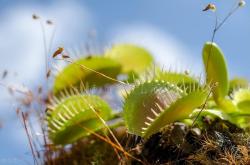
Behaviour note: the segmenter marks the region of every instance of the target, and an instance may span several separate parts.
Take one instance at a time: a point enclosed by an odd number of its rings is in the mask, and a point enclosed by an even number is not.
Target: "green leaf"
[[[236,113],[231,113],[230,116],[230,120],[229,120],[230,122],[235,124],[239,127],[245,129],[245,128],[249,128],[250,126],[250,114],[249,112],[243,113],[245,112],[234,112]]]
[[[62,90],[65,89],[69,89],[73,86],[74,87],[79,88],[81,82],[85,85],[87,85],[91,87],[93,86],[97,87],[112,83],[114,83],[114,81],[113,81],[85,68],[86,67],[101,73],[107,76],[115,79],[120,72],[121,70],[121,65],[115,61],[111,59],[105,57],[99,56],[91,56],[83,59],[80,59],[71,64],[70,64],[63,69],[55,78],[53,90],[54,94],[56,94]]]
[[[53,142],[55,144],[67,144],[72,143],[82,137],[91,134],[82,127],[84,127],[89,129],[93,131],[97,131],[105,126],[103,124],[97,116],[94,111],[95,110],[100,117],[104,120],[109,120],[112,116],[112,111],[108,104],[101,99],[100,97],[92,95],[74,95],[63,99],[55,105],[49,106],[49,110],[47,114],[47,119],[49,131],[49,137]]]
[[[225,61],[223,53],[217,44],[209,42],[206,42],[203,49],[203,60],[206,73],[206,80],[207,84],[209,84],[213,86],[213,94],[214,98],[218,103],[219,99],[223,98],[228,94],[229,88],[229,84],[227,68],[226,61]],[[213,85],[216,84],[215,86]]]
[[[217,104],[219,108],[223,111],[227,113],[232,113],[237,111],[237,108],[233,102],[233,101],[227,98],[220,98],[217,100]]]
[[[250,114],[250,90],[248,89],[240,89],[233,94],[233,99],[240,111],[243,112]]]
[[[121,44],[113,46],[110,50],[108,50],[105,54],[105,56],[113,59],[120,63],[122,66],[122,71],[123,73],[127,73],[134,72],[138,74],[144,71],[149,67],[151,66],[153,62],[153,58],[150,53],[146,50],[140,47],[134,45],[128,44]]]
[[[200,115],[199,119],[200,118],[202,118],[204,116],[209,116],[215,118],[219,118],[223,120],[227,120],[229,119],[228,115],[220,110],[208,109],[203,109],[201,113],[200,112],[201,110],[202,109],[198,109],[194,110],[190,116],[190,118],[196,118],[199,113],[200,113]]]
[[[249,83],[247,79],[243,78],[235,77],[237,78],[235,78],[231,80],[230,81],[230,92],[228,93],[232,93],[235,89],[236,90],[240,88],[245,88],[249,87]]]

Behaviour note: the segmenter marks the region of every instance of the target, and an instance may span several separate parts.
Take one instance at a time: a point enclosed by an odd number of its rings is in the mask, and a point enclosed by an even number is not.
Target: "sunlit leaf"
[[[236,90],[240,88],[246,88],[250,85],[249,84],[248,80],[244,78],[239,78],[237,77],[231,80],[230,81],[230,93],[234,91],[235,90]]]
[[[209,42],[206,42],[203,49],[203,58],[204,66],[206,73],[206,78],[207,84],[208,84],[212,85],[213,89],[213,95],[216,101],[217,101],[222,98],[223,98],[228,94],[229,88],[229,84],[227,68],[226,61],[225,61],[223,53],[217,44]]]
[[[217,101],[217,103],[220,109],[225,112],[230,113],[236,112],[237,111],[237,107],[236,106],[231,99],[225,98],[219,98]]]
[[[250,90],[248,89],[240,89],[234,93],[233,98],[238,107],[240,111],[249,113],[250,115]]]
[[[151,66],[153,62],[153,58],[149,52],[143,48],[141,48],[141,47],[129,44],[121,44],[113,46],[110,50],[108,50],[105,54],[105,56],[113,59],[120,63],[122,66],[122,72],[125,73],[134,72],[139,74],[140,73],[144,71],[149,67]]]
[[[73,86],[77,88],[79,88],[79,86],[81,82],[85,85],[92,86],[102,86],[109,83],[115,83],[115,81],[114,81],[96,73],[96,72],[99,72],[109,77],[116,79],[117,76],[120,72],[121,68],[120,64],[113,60],[105,57],[99,56],[91,56],[91,57],[80,59],[71,64],[70,64],[63,69],[58,75],[56,75],[54,83],[53,91],[55,94],[64,89],[68,89],[72,87]],[[90,70],[89,70],[85,68],[89,68],[96,71],[94,72]]]

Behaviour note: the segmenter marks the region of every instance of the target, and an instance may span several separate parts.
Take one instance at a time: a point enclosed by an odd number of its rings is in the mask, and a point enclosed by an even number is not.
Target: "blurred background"
[[[167,69],[170,67],[177,70],[182,70],[187,69],[198,75],[203,72],[201,56],[201,52],[204,42],[211,40],[215,19],[214,13],[210,12],[202,12],[202,10],[207,4],[211,2],[216,4],[218,17],[220,21],[227,15],[237,0],[223,0],[219,1],[197,0],[125,0],[123,1],[111,0],[102,1],[98,0],[89,0],[75,1],[60,0],[23,1],[15,0],[11,1],[5,0],[0,0],[0,82],[2,85],[0,87],[0,164],[24,164],[31,163],[32,157],[25,132],[20,119],[16,116],[17,101],[10,96],[8,91],[3,85],[25,86],[33,89],[45,83],[44,38],[50,52],[48,54],[52,54],[59,46],[63,47],[72,54],[81,55],[91,53],[102,53],[105,49],[115,43],[122,43],[126,42],[138,44],[149,50],[156,57],[156,62],[162,65]],[[244,8],[238,10],[225,24],[217,33],[215,40],[220,46],[224,52],[227,60],[231,78],[237,76],[249,78],[250,74],[249,64],[250,60],[249,48],[250,44],[250,8],[247,3]],[[37,20],[32,19],[33,13],[41,18]],[[52,25],[46,22],[47,20],[51,21]]]

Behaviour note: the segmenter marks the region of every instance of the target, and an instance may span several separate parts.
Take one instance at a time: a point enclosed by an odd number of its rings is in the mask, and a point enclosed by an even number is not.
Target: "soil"
[[[125,156],[120,151],[119,158],[113,147],[107,143],[99,139],[93,135],[78,141],[78,142],[65,149],[65,147],[53,152],[53,159],[44,164],[63,164],[67,165],[74,164],[72,165],[85,164],[96,164],[105,165],[128,164],[137,165],[144,164],[149,165],[172,164],[176,165],[181,164],[195,164],[199,165],[214,164],[250,164],[248,135],[245,131],[230,123],[229,122],[218,119],[209,122],[204,118],[203,128],[207,129],[201,130],[197,127],[191,128],[184,124],[179,122],[168,125],[160,132],[153,135],[147,140],[137,136],[129,134],[127,134],[124,127],[119,128],[114,131],[124,149],[139,160],[143,161],[141,163],[136,160]]]

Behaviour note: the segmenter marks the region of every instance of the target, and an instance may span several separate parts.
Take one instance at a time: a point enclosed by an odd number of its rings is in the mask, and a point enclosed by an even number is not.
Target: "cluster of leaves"
[[[54,97],[48,107],[47,119],[49,135],[54,144],[63,145],[75,142],[76,140],[108,126],[115,127],[117,123],[111,121],[119,116],[104,99],[96,94],[89,94],[92,89],[116,86],[121,86],[115,92],[126,91],[123,96],[122,115],[124,122],[120,123],[126,126],[129,133],[140,136],[147,139],[152,135],[161,131],[162,128],[171,123],[178,121],[184,122],[188,125],[200,124],[203,117],[207,117],[211,119],[220,118],[235,124],[239,127],[245,129],[249,127],[250,115],[250,91],[247,80],[237,78],[229,81],[227,67],[223,53],[217,44],[209,42],[205,43],[202,54],[205,72],[205,78],[192,76],[187,72],[179,73],[168,71],[163,71],[156,67],[152,68],[154,62],[150,53],[143,48],[128,44],[116,45],[109,50],[103,55],[96,55],[90,56],[74,61],[63,69],[55,78],[53,90]],[[153,72],[152,76],[147,75]],[[88,88],[81,88],[88,86]]]
[[[68,144],[73,142],[82,137],[91,134],[88,130],[95,131],[99,130],[105,127],[105,122],[117,117],[108,104],[101,97],[96,94],[88,94],[93,89],[100,89],[117,85],[117,84],[128,85],[127,81],[133,81],[153,63],[153,59],[149,52],[148,52],[142,48],[127,44],[123,44],[114,46],[103,55],[92,55],[72,62],[67,66],[55,77],[53,91],[54,98],[50,100],[51,104],[48,107],[47,117],[49,136],[54,144]],[[117,79],[122,76],[121,80]]]

